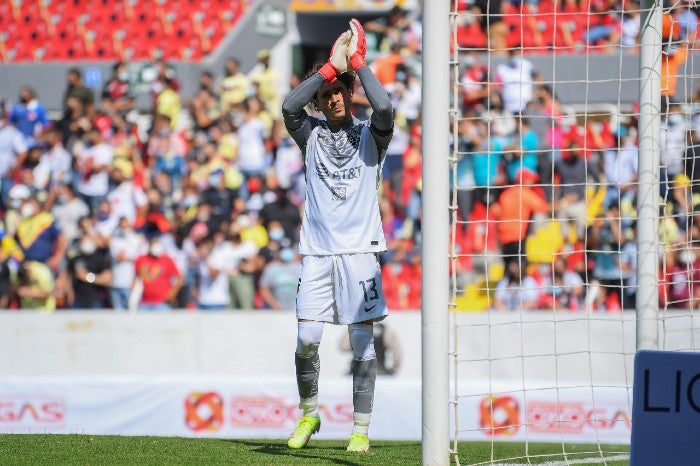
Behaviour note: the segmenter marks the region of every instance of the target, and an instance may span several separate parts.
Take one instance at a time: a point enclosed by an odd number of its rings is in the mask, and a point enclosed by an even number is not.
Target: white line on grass
[[[573,459],[566,461],[552,461],[541,463],[537,463],[538,466],[566,466],[576,464],[603,464],[603,462],[614,461],[622,461],[630,459],[628,454],[621,454],[623,455],[618,455],[601,458],[599,457],[591,457],[587,458]],[[522,466],[533,465],[533,463],[497,463],[492,466]]]

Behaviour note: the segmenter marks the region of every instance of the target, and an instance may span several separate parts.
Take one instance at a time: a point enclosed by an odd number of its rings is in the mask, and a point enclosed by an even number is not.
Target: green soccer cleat
[[[368,437],[362,434],[357,433],[350,435],[347,449],[347,451],[352,452],[361,452],[365,453],[369,452],[370,446]]]
[[[288,442],[288,447],[294,449],[300,449],[306,446],[311,436],[312,435],[320,430],[321,421],[319,417],[303,416],[298,422],[296,427],[289,437]]]

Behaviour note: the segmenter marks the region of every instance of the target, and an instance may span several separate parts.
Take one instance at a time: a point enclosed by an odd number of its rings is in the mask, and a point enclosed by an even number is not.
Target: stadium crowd
[[[281,124],[279,84],[284,77],[270,65],[270,51],[260,50],[255,68],[245,75],[234,57],[227,60],[221,77],[203,71],[197,92],[190,98],[181,95],[179,78],[164,60],[157,61],[158,76],[151,84],[152,110],[147,128],[138,125],[125,62],[115,63],[113,75],[99,92],[84,85],[80,68],[68,73],[61,118],[51,121],[41,102],[41,91],[24,86],[15,105],[4,105],[0,114],[0,203],[3,211],[0,256],[0,309],[202,309],[293,309],[298,276],[297,238],[305,192],[302,155]],[[536,309],[614,311],[635,306],[635,209],[638,151],[635,118],[578,117],[565,108],[521,49],[512,48],[509,59],[489,70],[474,51],[462,54],[459,136],[452,143],[458,156],[452,179],[459,221],[454,232],[458,256],[454,264],[464,310]],[[386,299],[390,310],[419,310],[421,291],[421,87],[420,83],[421,25],[418,14],[398,9],[363,26],[376,37],[372,67],[392,99],[396,114],[394,135],[384,162],[380,208],[389,250],[380,255]],[[700,109],[672,100],[664,117],[663,194],[667,207],[660,228],[670,252],[660,276],[663,304],[694,305],[698,298],[693,284],[700,276],[700,254],[686,245],[700,237],[700,218],[691,214],[700,201],[700,168],[695,170],[694,151],[700,149]],[[359,88],[352,99],[360,118],[370,107]],[[302,77],[292,75],[288,84],[293,88]]]

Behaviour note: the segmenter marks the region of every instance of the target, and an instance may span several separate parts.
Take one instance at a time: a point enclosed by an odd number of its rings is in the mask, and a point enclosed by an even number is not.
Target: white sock
[[[318,409],[318,403],[317,396],[313,396],[313,397],[300,400],[299,408],[303,410],[303,416],[315,417],[319,418]]]
[[[358,433],[367,436],[370,422],[371,414],[369,413],[353,413],[354,424],[352,433],[354,434]]]

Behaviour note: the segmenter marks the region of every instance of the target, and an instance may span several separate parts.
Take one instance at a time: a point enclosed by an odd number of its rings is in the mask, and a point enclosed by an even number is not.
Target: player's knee
[[[307,321],[298,322],[298,333],[296,353],[303,358],[313,357],[318,351],[323,332],[323,322]]]
[[[373,325],[371,324],[357,323],[359,324],[350,324],[348,328],[350,344],[352,349],[354,359],[360,361],[368,360],[376,358],[374,346]]]

